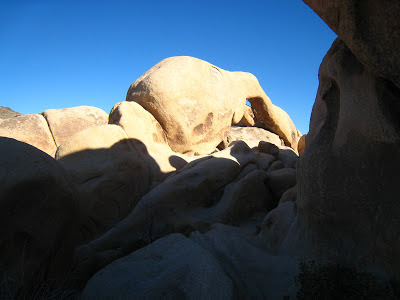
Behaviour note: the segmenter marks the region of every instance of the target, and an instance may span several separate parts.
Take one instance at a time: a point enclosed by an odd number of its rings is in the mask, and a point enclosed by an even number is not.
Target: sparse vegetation
[[[297,299],[397,299],[394,295],[393,290],[389,282],[377,278],[371,274],[366,272],[357,270],[356,266],[344,266],[337,263],[325,263],[321,264],[314,261],[308,262],[302,261],[299,266],[300,272],[296,278],[296,282],[299,287],[297,294]]]

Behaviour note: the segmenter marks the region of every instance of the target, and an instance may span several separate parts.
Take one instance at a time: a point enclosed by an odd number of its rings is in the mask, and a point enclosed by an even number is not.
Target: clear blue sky
[[[151,67],[163,59],[172,56],[186,55],[200,58],[229,71],[246,71],[254,74],[273,103],[285,109],[302,133],[308,132],[309,120],[318,85],[318,69],[323,57],[331,45],[336,36],[314,12],[300,0],[192,1],[160,1],[69,1],[13,0],[0,3],[0,105],[9,107],[21,113],[38,113],[50,108],[62,108],[83,105],[97,106],[108,113],[116,102],[124,101],[129,85]]]

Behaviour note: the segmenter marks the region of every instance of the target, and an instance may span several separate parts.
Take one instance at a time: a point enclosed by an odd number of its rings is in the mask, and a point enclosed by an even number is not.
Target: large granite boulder
[[[400,90],[391,83],[372,74],[355,56],[341,40],[337,39],[323,60],[319,72],[320,83],[310,122],[310,130],[306,138],[307,147],[299,160],[297,169],[298,193],[298,212],[297,219],[291,229],[291,240],[308,241],[308,245],[324,254],[328,253],[366,264],[378,265],[395,277],[400,278],[400,259],[398,254],[400,250],[400,204],[397,193],[400,180],[400,122]]]
[[[68,172],[72,182],[78,187],[82,201],[82,213],[85,217],[84,228],[82,229],[83,239],[91,238],[107,230],[127,216],[133,209],[142,196],[149,190],[152,175],[148,164],[156,164],[153,159],[143,152],[139,152],[135,147],[134,143],[139,143],[129,139],[123,129],[116,125],[103,125],[96,127],[88,128],[77,133],[61,144],[56,153],[56,159]],[[153,167],[153,171],[157,168]]]
[[[265,250],[257,240],[248,233],[238,228],[216,224],[211,231],[204,234],[197,232],[192,233],[188,238],[180,234],[172,234],[153,243],[116,261],[94,275],[85,288],[82,294],[82,299],[91,299],[102,297],[155,298],[222,299],[274,299],[295,298],[296,294],[296,287],[295,278],[298,273],[298,267],[299,259],[294,257],[277,256]]]
[[[317,13],[350,49],[357,59],[370,71],[376,76],[388,79],[400,89],[400,54],[398,50],[400,47],[400,2],[393,0],[365,0],[361,1],[355,0],[335,0],[331,1],[317,0],[302,0],[308,5]]]
[[[238,224],[245,221],[255,213],[263,212],[264,216],[272,206],[272,197],[264,181],[267,177],[266,172],[276,157],[250,149],[245,143],[240,142],[227,149],[193,161],[169,177],[143,197],[129,215],[103,235],[77,249],[77,260],[81,269],[86,271],[83,277],[91,274],[99,269],[99,265],[105,265],[111,262],[116,256],[126,254],[169,233],[178,232],[188,234],[194,230],[207,231],[213,223]]]
[[[264,129],[255,127],[245,127],[231,126],[227,132],[222,142],[218,147],[220,149],[224,149],[229,146],[230,143],[237,141],[243,141],[251,148],[257,147],[261,141],[269,142],[277,146],[281,146],[281,141],[278,135]]]
[[[39,114],[31,114],[27,115],[23,115],[12,118],[8,118],[0,121],[0,136],[5,137],[12,138],[31,145],[41,150],[54,157],[57,147],[55,143],[51,132],[49,128],[48,124],[43,116]]]
[[[47,122],[57,147],[61,145],[61,143],[74,134],[84,129],[104,125],[108,123],[108,114],[99,108],[88,106],[78,106],[80,107],[75,107],[60,109],[49,109],[41,113],[43,115]]]
[[[151,169],[152,177],[151,181],[153,186],[161,182],[170,174],[178,169],[182,168],[189,161],[196,159],[192,155],[191,157],[172,151],[168,144],[164,131],[156,119],[152,115],[136,102],[121,102],[114,105],[110,113],[109,120],[109,124],[115,124],[121,127],[125,132],[130,141],[142,155],[153,159],[155,163],[148,164]]]
[[[128,90],[126,100],[137,102],[153,115],[165,132],[169,144],[173,151],[184,153],[193,153],[206,154],[211,153],[222,140],[225,133],[231,125],[240,122],[243,116],[246,99],[257,105],[257,110],[262,118],[260,120],[271,126],[271,130],[283,138],[288,145],[295,148],[297,143],[296,129],[287,114],[272,103],[260,86],[256,77],[249,73],[225,71],[204,61],[191,57],[172,57],[162,61],[149,70],[133,83]]]
[[[68,180],[68,175],[58,162],[45,153],[30,145],[8,138],[0,137],[0,264],[2,268],[2,289],[6,285],[13,293],[16,286],[22,289],[29,289],[32,280],[39,284],[52,278],[61,280],[71,268],[73,249],[77,242],[78,227],[80,219],[77,193]],[[8,274],[4,279],[3,274]]]
[[[232,299],[234,292],[234,287],[231,280],[214,256],[195,242],[180,234],[172,234],[114,262],[94,275],[90,280],[83,291],[81,299],[110,298],[145,298],[158,299],[163,298],[198,299],[202,298],[217,299]]]

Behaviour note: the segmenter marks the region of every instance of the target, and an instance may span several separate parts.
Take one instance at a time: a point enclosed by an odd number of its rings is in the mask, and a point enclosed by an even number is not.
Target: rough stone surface
[[[265,218],[261,226],[261,231],[259,237],[265,241],[272,249],[277,250],[286,236],[288,232],[290,227],[296,216],[297,211],[296,207],[296,203],[290,201],[281,204],[276,208],[269,212]]]
[[[90,257],[101,257],[110,251],[121,249],[122,253],[129,253],[140,246],[173,232],[189,233],[195,230],[206,231],[214,222],[225,222],[234,223],[251,214],[258,208],[265,208],[269,203],[264,182],[259,175],[264,174],[263,170],[268,168],[274,160],[273,156],[253,151],[244,143],[240,142],[230,148],[193,161],[169,177],[143,197],[130,214],[122,221],[100,237],[79,248],[77,252],[77,259],[82,267],[88,270],[100,267],[91,263]],[[246,186],[246,182],[255,182],[254,190],[261,192],[253,199],[254,193]],[[237,180],[237,184],[230,186],[238,192],[234,196],[227,185]],[[244,205],[241,212],[238,207],[239,203]],[[111,262],[104,257],[105,264]]]
[[[255,76],[249,73],[225,71],[204,61],[191,57],[171,57],[160,62],[144,74],[129,87],[126,100],[137,102],[152,114],[164,130],[169,144],[173,151],[184,153],[193,153],[206,154],[211,153],[222,140],[224,135],[231,125],[240,122],[244,112],[245,100],[253,101],[261,104],[258,109],[259,113],[263,116],[262,121],[271,125],[274,131],[287,141],[289,146],[295,147],[298,141],[292,138],[292,131],[296,137],[296,130],[292,122],[286,113],[272,104],[271,100],[265,95]]]
[[[296,170],[291,168],[282,168],[284,169],[280,169],[270,172],[268,172],[268,176],[267,178],[268,184],[277,202],[278,202],[284,193],[286,191],[296,185]]]
[[[234,287],[232,281],[226,274],[216,258],[196,243],[180,234],[172,234],[112,263],[92,277],[86,286],[82,294],[82,299],[115,298],[135,298],[158,299],[162,298],[187,299],[199,299],[203,298],[214,299],[232,299],[234,292]]]
[[[265,124],[267,129],[279,135],[279,137],[283,139],[286,146],[288,146],[294,149],[297,149],[297,143],[299,138],[297,130],[289,116],[285,111],[278,107],[272,104],[271,100],[264,93],[263,97],[254,97],[248,99],[250,102],[257,119],[264,124]]]
[[[281,144],[279,136],[269,131],[265,130],[261,128],[251,127],[242,127],[232,126],[228,131],[219,147],[221,150],[227,148],[232,142],[237,141],[243,141],[251,148],[258,147],[260,141],[264,141],[269,142],[278,146],[282,145]]]
[[[41,150],[54,157],[55,152],[57,148],[47,123],[43,116],[38,114],[31,114],[0,120],[0,136],[12,138],[31,145]]]
[[[150,156],[156,162],[149,165],[153,174],[152,183],[157,183],[161,182],[172,172],[183,167],[188,162],[196,158],[183,155],[172,151],[168,144],[164,131],[156,119],[152,115],[136,102],[122,102],[116,104],[111,111],[109,119],[109,123],[119,125],[124,131],[138,152],[148,157]]]
[[[320,83],[310,122],[310,130],[307,136],[307,149],[299,159],[298,168],[298,215],[291,239],[305,240],[323,253],[335,254],[350,261],[378,265],[397,278],[400,277],[400,259],[398,255],[400,248],[400,204],[398,200],[398,187],[400,180],[400,129],[399,116],[400,90],[389,82],[376,77],[367,71],[341,40],[337,39],[323,60],[319,72]]]
[[[364,66],[376,76],[385,78],[391,81],[400,89],[400,55],[398,49],[400,49],[400,2],[392,0],[383,0],[379,1],[369,0],[360,1],[354,0],[336,0],[332,1],[316,0],[302,0],[308,5],[318,14],[351,50],[357,58]]]
[[[80,131],[65,141],[58,149],[56,158],[70,174],[71,179],[78,187],[83,199],[83,213],[86,217],[83,238],[91,237],[108,229],[127,216],[133,209],[142,196],[148,191],[151,183],[151,174],[148,165],[150,163],[156,164],[150,157],[138,152],[134,147],[123,130],[118,125],[103,125]]]
[[[76,242],[77,227],[80,222],[79,215],[77,193],[69,182],[65,170],[52,158],[43,152],[32,146],[9,138],[0,137],[0,262],[10,278],[25,278],[20,284],[28,284],[33,277],[42,274],[46,280],[46,274],[39,273],[49,268],[48,276],[59,279],[71,267],[72,259],[72,252]]]
[[[0,119],[6,119],[16,117],[22,115],[21,113],[16,112],[11,109],[7,107],[0,106]]]
[[[284,166],[287,168],[296,168],[297,163],[298,159],[298,155],[297,154],[293,149],[289,147],[281,146],[279,150],[279,152],[278,159],[283,162]]]
[[[301,136],[298,143],[298,154],[301,155],[303,154],[305,149],[306,143],[306,138],[307,134],[305,134]]]
[[[258,145],[258,150],[261,152],[273,155],[274,157],[278,157],[279,155],[279,147],[275,144],[269,142],[261,141],[260,141]]]
[[[251,107],[247,105],[245,105],[243,117],[241,121],[242,122],[244,126],[248,126],[250,127],[255,126],[256,122],[255,121],[255,116],[253,111]]]
[[[289,189],[284,193],[279,201],[279,205],[286,202],[296,202],[297,198],[297,185],[295,185],[295,186]]]
[[[61,145],[61,143],[71,136],[80,131],[87,128],[108,124],[108,115],[102,110],[96,107],[84,106],[80,106],[78,107],[74,107],[62,109],[50,109],[41,113],[47,121],[49,127],[57,147]]]
[[[163,298],[170,295],[174,298],[205,299],[233,299],[237,298],[280,299],[287,297],[295,298],[297,288],[294,279],[298,272],[299,259],[294,257],[276,256],[262,248],[259,240],[250,236],[237,228],[216,224],[211,231],[204,234],[197,232],[192,233],[189,238],[176,234],[165,237],[113,263],[97,273],[88,283],[82,295],[82,299],[90,299],[105,295],[111,297],[125,293],[140,298]]]

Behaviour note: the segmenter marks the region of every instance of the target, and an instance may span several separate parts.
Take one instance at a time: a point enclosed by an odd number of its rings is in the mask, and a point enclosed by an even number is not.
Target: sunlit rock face
[[[376,76],[385,78],[393,82],[398,87],[400,87],[400,17],[400,2],[392,0],[365,0],[361,1],[357,0],[302,0],[312,8],[345,43],[357,58],[370,71]]]
[[[258,119],[266,125],[272,131],[277,134],[284,140],[286,145],[296,149],[298,137],[297,131],[290,117],[281,109],[273,104],[261,87],[256,77],[250,73],[226,71],[199,59],[185,56],[166,58],[145,73],[131,85],[127,93],[126,100],[137,102],[153,115],[165,132],[168,143],[173,150],[180,153],[192,153],[207,154],[212,152],[222,140],[231,125],[240,122],[244,114],[246,99],[251,102],[256,111]]]
[[[400,203],[398,199],[400,156],[400,90],[392,83],[371,74],[358,60],[341,40],[337,39],[323,60],[319,72],[320,83],[310,122],[310,130],[306,138],[306,148],[299,160],[297,171],[298,189],[298,218],[295,223],[297,228],[292,227],[292,232],[303,230],[302,237],[324,253],[335,254],[369,264],[377,264],[393,275],[400,276],[400,260],[398,255],[400,248]]]

